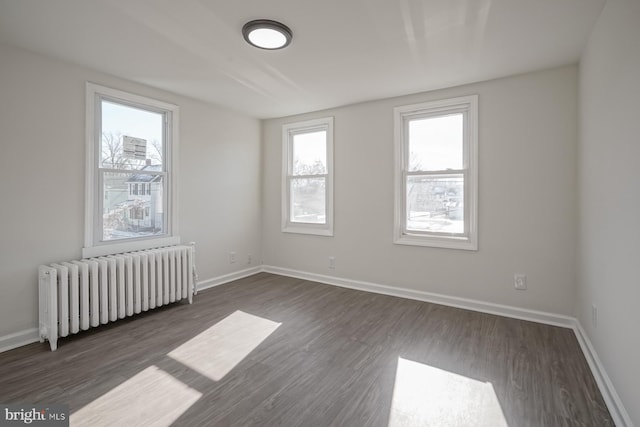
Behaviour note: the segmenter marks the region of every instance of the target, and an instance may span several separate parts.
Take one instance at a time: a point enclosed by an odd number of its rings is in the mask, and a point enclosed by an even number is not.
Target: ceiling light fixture
[[[242,33],[245,40],[250,44],[261,49],[272,50],[281,49],[289,45],[292,39],[292,32],[287,26],[277,21],[262,19],[258,19],[246,23],[242,29]]]

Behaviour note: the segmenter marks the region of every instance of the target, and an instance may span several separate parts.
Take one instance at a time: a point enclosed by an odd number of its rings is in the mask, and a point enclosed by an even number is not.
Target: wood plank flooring
[[[50,352],[47,344],[33,344],[0,354],[0,403],[67,403],[72,411],[71,425],[282,426],[502,426],[613,426],[611,419],[572,330],[409,300],[350,290],[282,276],[262,273],[199,293],[192,305],[178,304],[60,340],[58,352]]]

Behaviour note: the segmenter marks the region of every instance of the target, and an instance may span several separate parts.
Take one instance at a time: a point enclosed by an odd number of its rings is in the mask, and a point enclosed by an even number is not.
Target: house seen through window
[[[180,239],[176,235],[175,218],[177,207],[174,200],[175,182],[175,172],[172,168],[172,159],[176,154],[177,106],[148,98],[94,85],[88,83],[88,122],[92,125],[88,142],[87,173],[88,184],[85,247],[84,257],[176,243]],[[99,246],[103,247],[101,251],[90,250]],[[104,250],[109,245],[113,250]]]
[[[113,240],[165,234],[165,220],[166,204],[164,198],[164,181],[166,174],[164,166],[164,121],[163,113],[147,110],[104,99],[101,102],[101,158],[99,171],[105,196],[102,208],[102,240]]]

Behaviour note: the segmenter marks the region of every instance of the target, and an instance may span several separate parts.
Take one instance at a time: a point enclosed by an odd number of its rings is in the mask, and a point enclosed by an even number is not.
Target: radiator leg
[[[51,339],[49,340],[51,351],[56,351],[57,349],[57,338],[53,339]]]

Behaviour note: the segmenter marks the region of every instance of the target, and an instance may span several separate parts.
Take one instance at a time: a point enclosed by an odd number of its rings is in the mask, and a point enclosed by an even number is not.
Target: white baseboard
[[[262,266],[258,266],[239,271],[208,279],[198,282],[196,286],[198,291],[200,291],[217,286],[236,280],[240,279],[259,273],[263,271]]]
[[[312,273],[266,265],[261,269],[265,272],[303,279],[353,289],[433,303],[475,311],[557,326],[569,328],[573,327],[575,318],[557,314],[503,305],[482,301],[463,298],[403,288],[393,287],[385,285]]]
[[[0,337],[0,353],[22,346],[33,343],[39,341],[39,332],[37,328],[33,328]]]
[[[633,427],[633,423],[613,385],[590,340],[579,320],[574,319],[573,329],[582,350],[589,365],[610,413],[617,427]]]

